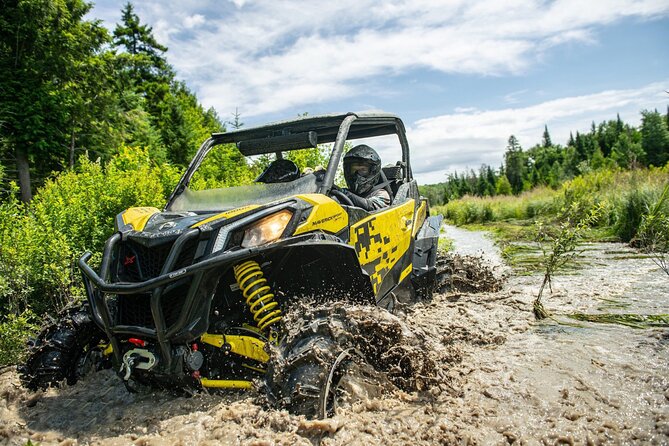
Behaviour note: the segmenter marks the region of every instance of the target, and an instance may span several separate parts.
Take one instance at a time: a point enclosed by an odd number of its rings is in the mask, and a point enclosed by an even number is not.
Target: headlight
[[[289,222],[292,216],[292,212],[288,210],[281,211],[261,219],[246,228],[241,245],[242,248],[246,248],[258,246],[274,241],[280,238]]]

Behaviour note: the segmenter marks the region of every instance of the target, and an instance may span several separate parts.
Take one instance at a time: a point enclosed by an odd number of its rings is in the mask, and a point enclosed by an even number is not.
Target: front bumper
[[[139,282],[111,282],[114,253],[122,237],[121,233],[114,234],[106,243],[99,275],[87,264],[93,255],[87,251],[78,261],[94,320],[105,332],[112,345],[116,361],[121,361],[120,337],[135,337],[154,341],[158,346],[166,371],[171,370],[172,345],[188,343],[205,333],[208,327],[211,299],[220,278],[231,267],[247,259],[261,257],[269,257],[281,250],[285,252],[300,252],[300,249],[336,250],[343,252],[357,264],[354,249],[331,236],[313,233],[292,237],[263,246],[210,254],[183,268],[174,268],[181,252],[187,244],[200,236],[199,229],[195,228],[186,231],[176,239],[158,275],[151,279]],[[143,294],[150,302],[151,326],[120,324],[114,314],[113,302],[120,295],[136,295]],[[177,299],[167,298],[177,287],[181,287]]]

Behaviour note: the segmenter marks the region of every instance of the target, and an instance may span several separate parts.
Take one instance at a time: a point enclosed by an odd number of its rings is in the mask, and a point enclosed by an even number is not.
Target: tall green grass
[[[557,218],[563,209],[572,208],[576,205],[584,215],[591,211],[594,207],[602,207],[602,214],[597,223],[598,227],[604,229],[607,234],[626,242],[635,238],[644,215],[648,213],[650,206],[658,200],[664,187],[669,181],[669,163],[666,167],[627,171],[608,169],[591,172],[564,183],[557,191],[543,186],[516,196],[500,196],[483,198],[467,196],[442,206],[435,207],[435,211],[444,215],[447,220],[456,225],[497,222],[508,222],[516,220],[533,220]]]

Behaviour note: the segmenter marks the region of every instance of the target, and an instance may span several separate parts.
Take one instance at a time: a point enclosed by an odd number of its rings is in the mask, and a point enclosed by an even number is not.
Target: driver
[[[353,203],[356,206],[369,211],[381,209],[390,205],[390,195],[386,189],[387,183],[377,184],[381,175],[381,160],[375,149],[363,144],[353,147],[343,158],[344,174],[348,189],[341,189]]]

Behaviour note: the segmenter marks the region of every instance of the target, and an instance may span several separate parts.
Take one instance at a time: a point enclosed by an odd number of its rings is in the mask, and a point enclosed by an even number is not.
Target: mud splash
[[[460,257],[463,266],[441,269],[441,279],[454,287],[408,309],[398,317],[374,308],[344,305],[333,309],[350,319],[355,340],[398,387],[381,398],[368,399],[340,409],[332,419],[312,421],[264,406],[253,393],[200,394],[188,399],[161,392],[129,395],[112,372],[106,371],[93,375],[74,386],[34,393],[21,389],[15,372],[6,369],[0,376],[0,444],[23,445],[28,439],[41,444],[179,445],[194,444],[289,445],[399,444],[416,445],[447,444],[669,444],[669,333],[666,328],[634,329],[625,326],[583,322],[573,327],[549,321],[538,324],[533,320],[531,303],[541,281],[539,276],[509,276],[501,290],[498,284],[479,294],[465,291],[465,284],[486,284],[492,277],[501,277],[495,263],[485,272],[486,259],[472,260],[469,252]],[[621,245],[593,244],[584,252],[583,269],[555,277],[553,293],[546,298],[546,305],[553,313],[630,313],[648,315],[665,313],[669,305],[669,281],[650,259],[638,258],[634,251]],[[461,288],[453,276],[466,278]]]
[[[453,292],[470,293],[493,292],[501,290],[503,283],[506,278],[506,274],[497,272],[495,268],[488,264],[484,258],[480,256],[461,255],[456,253],[448,253],[438,258],[437,263],[438,270],[437,277],[437,292],[442,293]]]

